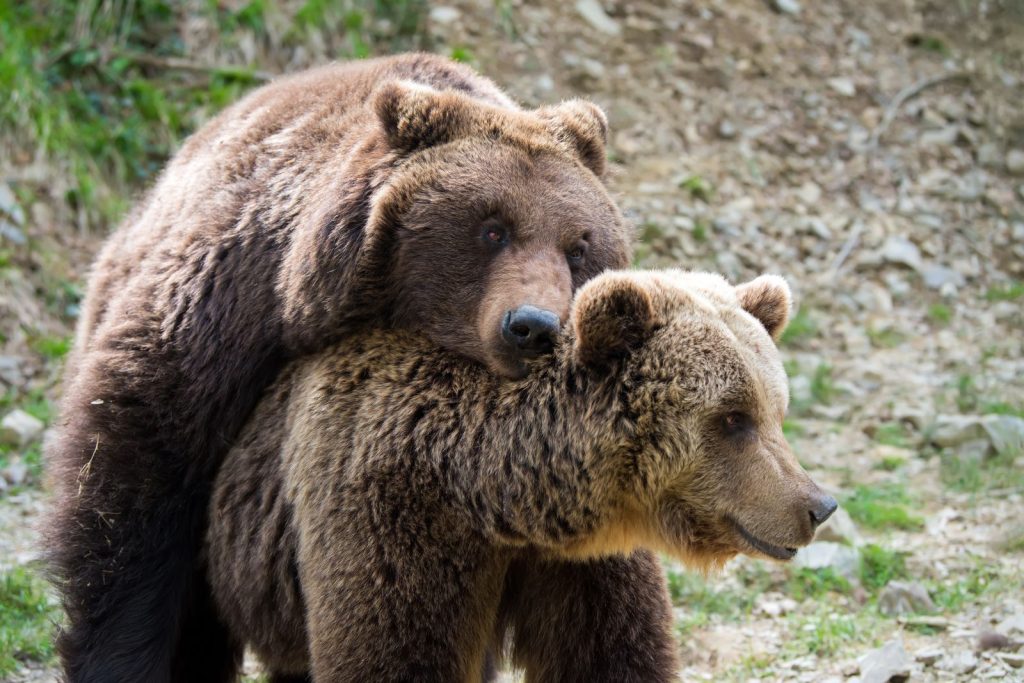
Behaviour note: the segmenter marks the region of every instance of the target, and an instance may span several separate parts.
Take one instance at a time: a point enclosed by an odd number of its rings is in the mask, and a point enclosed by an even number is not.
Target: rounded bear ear
[[[373,105],[390,146],[397,151],[407,153],[453,140],[465,133],[472,123],[471,105],[467,102],[465,97],[450,91],[440,91],[412,81],[391,81],[379,86],[374,95]]]
[[[735,287],[736,293],[743,309],[760,321],[774,341],[778,341],[789,320],[792,298],[790,287],[784,278],[776,275],[763,275]]]
[[[657,325],[651,293],[636,279],[622,274],[602,276],[592,281],[581,290],[573,309],[572,318],[576,336],[574,350],[576,358],[583,365],[603,365],[617,357],[627,355],[645,341]]]
[[[546,121],[558,140],[569,147],[596,176],[602,177],[606,169],[606,150],[608,130],[608,120],[602,109],[589,101],[574,99],[554,106],[539,108],[536,114]]]

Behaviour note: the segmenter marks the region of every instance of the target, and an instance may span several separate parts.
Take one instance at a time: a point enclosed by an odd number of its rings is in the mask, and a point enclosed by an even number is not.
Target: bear
[[[277,681],[479,681],[486,651],[501,651],[505,642],[529,681],[670,681],[678,676],[666,582],[653,551],[665,552],[698,569],[715,569],[738,553],[783,561],[791,559],[838,506],[802,469],[781,432],[788,401],[787,379],[775,343],[788,320],[791,295],[784,278],[765,275],[734,288],[718,275],[680,271],[605,272],[578,289],[565,330],[552,355],[536,358],[524,380],[501,378],[406,331],[369,330],[341,345],[294,363],[268,391],[218,473],[211,502],[205,552],[214,601],[237,646],[250,645]]]
[[[605,188],[607,121],[598,106],[577,100],[526,111],[468,66],[423,53],[326,66],[276,80],[232,105],[186,141],[153,187],[104,246],[94,265],[66,373],[60,423],[46,456],[56,500],[47,527],[48,566],[68,617],[56,640],[66,678],[75,683],[106,681],[226,681],[236,662],[221,658],[228,633],[216,618],[200,555],[210,492],[217,468],[264,391],[289,361],[342,342],[346,335],[369,326],[412,330],[502,376],[521,377],[534,358],[550,353],[576,288],[605,269],[628,266],[632,232]]]

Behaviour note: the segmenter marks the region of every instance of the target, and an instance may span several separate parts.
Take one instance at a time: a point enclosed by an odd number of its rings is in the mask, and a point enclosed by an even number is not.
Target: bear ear
[[[379,86],[374,95],[373,105],[390,146],[401,153],[408,153],[452,140],[463,135],[472,123],[471,108],[464,97],[450,91],[439,91],[424,85],[410,81],[391,81]]]
[[[608,275],[595,280],[580,291],[573,309],[572,318],[576,336],[574,350],[576,358],[581,364],[590,366],[603,365],[614,359],[628,354],[645,341],[658,325],[650,292],[634,278],[624,275]]]
[[[537,114],[544,119],[559,141],[568,146],[595,175],[602,177],[606,169],[606,150],[608,130],[608,120],[602,109],[593,103],[584,100],[574,99],[554,106],[538,109]]]
[[[790,287],[784,278],[774,275],[763,275],[746,283],[736,286],[735,290],[742,308],[760,321],[774,341],[778,341],[789,320],[792,298]]]

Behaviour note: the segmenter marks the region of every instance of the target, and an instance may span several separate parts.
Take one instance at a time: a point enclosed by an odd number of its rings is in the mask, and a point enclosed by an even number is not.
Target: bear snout
[[[530,305],[522,305],[517,308],[507,311],[503,318],[501,333],[504,341],[513,349],[513,353],[521,357],[534,357],[550,353],[558,336],[561,324],[559,317],[556,313]]]
[[[818,496],[812,501],[809,512],[812,525],[815,529],[829,519],[838,507],[838,504],[834,497],[826,494]]]

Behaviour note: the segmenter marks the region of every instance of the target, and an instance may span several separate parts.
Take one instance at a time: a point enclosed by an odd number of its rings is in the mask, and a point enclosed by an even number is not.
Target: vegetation
[[[15,568],[0,575],[0,678],[16,670],[20,662],[28,659],[44,662],[52,658],[53,654],[51,635],[58,612],[48,599],[43,582],[24,568]]]
[[[871,529],[895,528],[907,530],[923,529],[923,521],[920,517],[909,512],[906,505],[912,502],[904,486],[897,484],[876,484],[869,486],[857,486],[852,494],[844,501],[843,505],[854,520]]]

